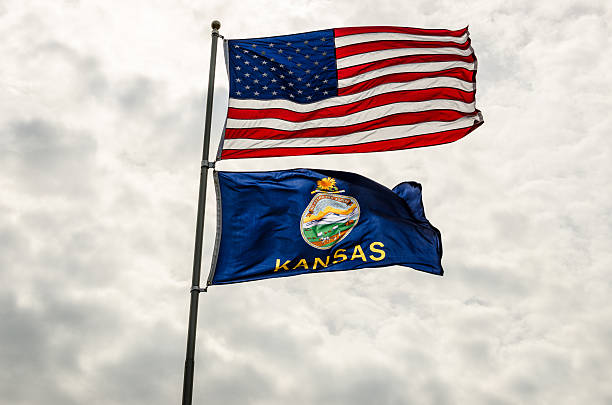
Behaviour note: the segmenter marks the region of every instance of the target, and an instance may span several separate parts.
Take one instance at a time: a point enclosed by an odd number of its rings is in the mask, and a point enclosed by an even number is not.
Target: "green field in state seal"
[[[327,177],[317,182],[317,189],[311,193],[316,193],[316,194],[303,212],[300,223],[301,234],[305,242],[318,249],[329,249],[347,236],[357,224],[360,214],[360,208],[356,199],[350,196],[342,195],[343,190],[338,190],[335,184],[335,179]]]

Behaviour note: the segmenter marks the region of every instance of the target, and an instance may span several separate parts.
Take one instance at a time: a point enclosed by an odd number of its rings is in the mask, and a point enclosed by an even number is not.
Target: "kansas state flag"
[[[310,273],[399,265],[439,275],[443,274],[441,263],[442,250],[440,232],[426,219],[422,202],[420,184],[413,182],[401,183],[391,190],[365,177],[353,173],[325,170],[295,169],[280,171],[258,172],[215,172],[215,183],[217,194],[218,220],[215,250],[208,285],[224,284]]]

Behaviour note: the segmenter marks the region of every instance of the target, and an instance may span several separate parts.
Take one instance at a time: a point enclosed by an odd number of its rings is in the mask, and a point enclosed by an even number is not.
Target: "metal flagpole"
[[[215,164],[208,161],[214,86],[217,44],[219,34],[220,22],[215,20],[211,23],[212,31],[212,40],[208,87],[205,120],[204,137],[199,188],[196,233],[193,264],[192,285],[190,292],[190,305],[186,356],[184,374],[182,405],[192,405],[195,345],[199,292],[205,292],[207,288],[199,288],[200,278],[203,231],[208,169],[213,168]]]

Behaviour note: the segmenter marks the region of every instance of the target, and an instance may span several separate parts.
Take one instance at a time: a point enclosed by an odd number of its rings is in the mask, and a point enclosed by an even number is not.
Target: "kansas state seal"
[[[318,249],[329,249],[347,236],[357,224],[360,214],[360,208],[356,198],[339,194],[345,191],[337,189],[335,179],[328,177],[317,181],[317,188],[311,194],[316,194],[303,212],[300,223],[301,234],[305,242]]]

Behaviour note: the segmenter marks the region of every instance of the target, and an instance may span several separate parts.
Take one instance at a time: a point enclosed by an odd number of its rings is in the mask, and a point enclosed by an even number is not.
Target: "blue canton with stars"
[[[301,103],[309,103],[337,96],[337,73],[333,29],[313,32],[273,37],[242,40],[227,40],[228,67],[230,79],[230,97],[238,99],[284,99]]]

